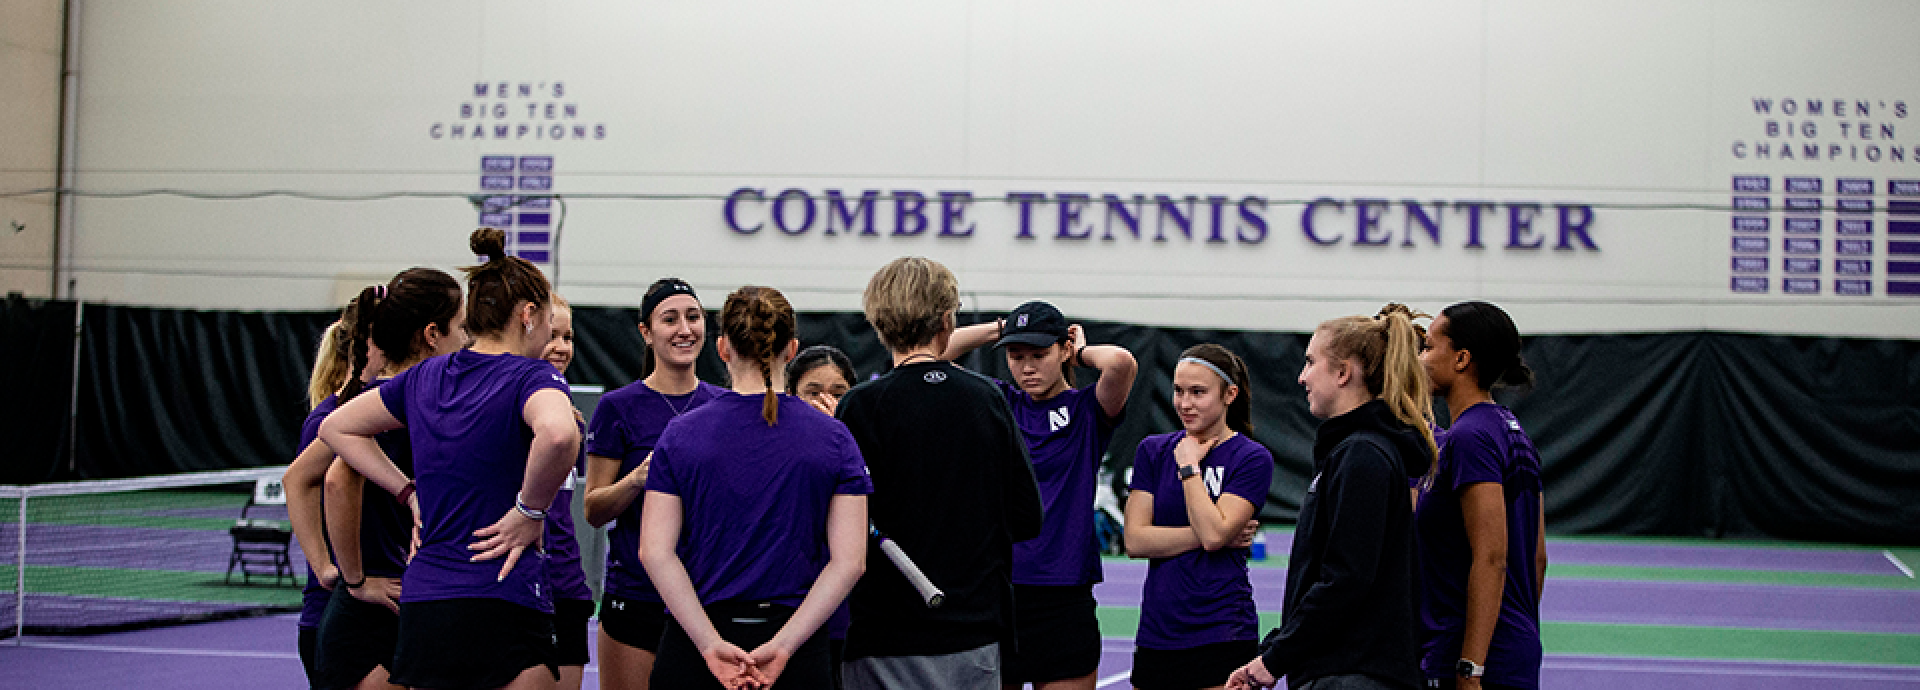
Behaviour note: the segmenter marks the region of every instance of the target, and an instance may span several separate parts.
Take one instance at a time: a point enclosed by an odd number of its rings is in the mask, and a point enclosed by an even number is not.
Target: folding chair
[[[250,584],[251,574],[274,575],[276,585],[283,578],[297,583],[290,556],[291,527],[286,521],[248,518],[248,512],[254,505],[286,505],[286,498],[281,480],[277,478],[257,478],[253,494],[243,508],[241,516],[230,530],[233,541],[233,549],[225,577],[226,583],[231,584],[231,576],[236,568],[243,574],[243,584]]]

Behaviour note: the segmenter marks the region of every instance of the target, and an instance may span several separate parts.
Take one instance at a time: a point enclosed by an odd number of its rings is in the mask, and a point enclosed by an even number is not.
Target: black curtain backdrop
[[[0,369],[0,432],[6,448],[0,455],[0,484],[21,484],[45,482],[61,478],[68,467],[75,349],[76,303],[32,300],[11,296],[0,302],[0,360],[9,363]]]
[[[1880,544],[1920,544],[1920,341],[1696,333],[1529,336],[1523,353],[1539,379],[1534,391],[1498,394],[1526,426],[1544,459],[1549,530],[1558,533],[1764,537]],[[311,357],[332,312],[225,312],[86,305],[80,361],[76,449],[67,444],[73,364],[73,303],[6,300],[0,350],[17,364],[3,374],[10,390],[0,421],[13,450],[0,462],[0,483],[116,477],[287,463],[294,454]],[[1126,418],[1116,433],[1107,465],[1126,468],[1141,437],[1178,428],[1171,406],[1169,372],[1180,351],[1203,341],[1226,345],[1251,363],[1255,438],[1271,448],[1279,468],[1262,520],[1291,522],[1305,490],[1315,427],[1296,382],[1308,334],[1168,328],[1088,321],[1089,341],[1125,345],[1141,364]],[[632,307],[575,307],[576,357],[569,380],[615,388],[638,378],[643,354]],[[886,366],[887,356],[860,313],[812,313],[799,316],[802,344],[832,344],[848,352],[862,379]],[[963,358],[962,365],[1004,377],[1004,359],[990,349]],[[724,386],[725,374],[710,342],[697,368],[701,378]],[[1095,371],[1080,370],[1080,384],[1090,383]],[[989,316],[968,314],[962,324]]]

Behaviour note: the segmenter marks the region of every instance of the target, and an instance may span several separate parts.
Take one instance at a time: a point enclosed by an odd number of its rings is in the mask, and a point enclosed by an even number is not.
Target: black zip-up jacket
[[[1264,665],[1274,676],[1285,676],[1290,689],[1326,675],[1363,674],[1412,689],[1421,685],[1412,575],[1412,514],[1408,476],[1425,474],[1432,456],[1415,430],[1399,421],[1383,401],[1375,400],[1320,424],[1314,448],[1314,475],[1300,512],[1289,560],[1282,626],[1269,633],[1261,648]]]

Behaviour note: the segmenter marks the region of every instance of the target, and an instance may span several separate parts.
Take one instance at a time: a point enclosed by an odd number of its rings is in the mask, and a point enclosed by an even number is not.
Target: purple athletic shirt
[[[1094,532],[1093,500],[1096,469],[1110,442],[1119,417],[1108,418],[1091,388],[1069,389],[1044,402],[1036,402],[1026,391],[1003,381],[996,381],[1007,399],[1015,423],[1028,446],[1043,505],[1043,526],[1039,537],[1013,544],[1012,581],[1020,585],[1076,586],[1099,582],[1102,578],[1098,542]]]
[[[581,559],[580,547],[576,537],[572,513],[575,482],[583,471],[587,449],[583,442],[574,467],[569,473],[548,511],[545,547],[549,555],[548,570],[555,599],[592,600],[592,592],[587,583]],[[580,424],[580,432],[584,439],[585,425]]]
[[[407,426],[412,443],[418,499],[423,515],[422,544],[403,579],[402,603],[463,598],[494,598],[551,614],[552,594],[546,572],[546,556],[540,549],[527,549],[504,580],[496,581],[504,558],[470,563],[474,531],[493,524],[512,509],[524,477],[533,433],[521,416],[526,401],[542,388],[568,392],[567,382],[549,362],[509,354],[487,355],[464,350],[424,361],[383,384],[378,390],[389,412]]]
[[[641,380],[603,395],[595,409],[586,438],[587,453],[620,460],[621,465],[615,480],[624,477],[640,465],[653,449],[662,431],[675,416],[696,409],[727,390],[701,381],[689,394],[668,396],[651,389]],[[637,498],[609,526],[604,594],[622,599],[659,603],[662,599],[653,587],[637,557],[642,499]]]
[[[307,568],[307,582],[303,592],[302,605],[297,627],[306,628],[317,628],[321,616],[332,593],[323,587],[309,564]],[[337,407],[337,396],[329,395],[314,408],[305,419],[302,426],[298,448],[303,451],[317,439],[318,430],[325,417]]]
[[[1519,688],[1538,688],[1542,658],[1535,574],[1542,486],[1538,453],[1511,411],[1495,403],[1479,403],[1464,411],[1446,433],[1439,451],[1437,476],[1432,490],[1422,496],[1415,514],[1416,548],[1422,577],[1419,586],[1423,668],[1429,677],[1447,677],[1461,654],[1471,554],[1459,496],[1472,483],[1495,483],[1503,485],[1507,520],[1508,565],[1498,621],[1484,662],[1487,682]]]
[[[1248,573],[1249,548],[1225,548],[1211,552],[1196,548],[1172,557],[1151,559],[1143,592],[1136,646],[1159,650],[1179,650],[1223,642],[1257,640],[1257,620]],[[1203,481],[1216,503],[1222,493],[1235,494],[1252,504],[1256,516],[1268,497],[1274,465],[1270,451],[1244,434],[1239,434],[1215,447],[1201,463],[1201,476],[1189,481]],[[1159,527],[1189,527],[1184,494],[1173,452],[1185,431],[1150,436],[1142,440],[1137,450],[1130,490],[1144,490],[1153,496],[1153,525]]]
[[[723,601],[769,601],[798,607],[829,559],[826,526],[830,501],[838,494],[868,495],[874,491],[858,446],[844,425],[793,396],[779,394],[778,423],[769,427],[762,415],[763,396],[725,392],[708,404],[671,422],[658,439],[646,489],[681,497],[684,518],[678,552],[704,606]]]

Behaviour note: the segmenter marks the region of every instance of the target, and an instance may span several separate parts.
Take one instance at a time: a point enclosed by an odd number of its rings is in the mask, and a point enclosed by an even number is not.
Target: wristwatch
[[[1484,676],[1486,670],[1485,666],[1480,665],[1468,659],[1463,658],[1457,661],[1455,670],[1456,677],[1467,678],[1479,678]]]
[[[1178,478],[1183,481],[1199,474],[1197,466],[1193,465],[1180,465],[1178,468]]]

